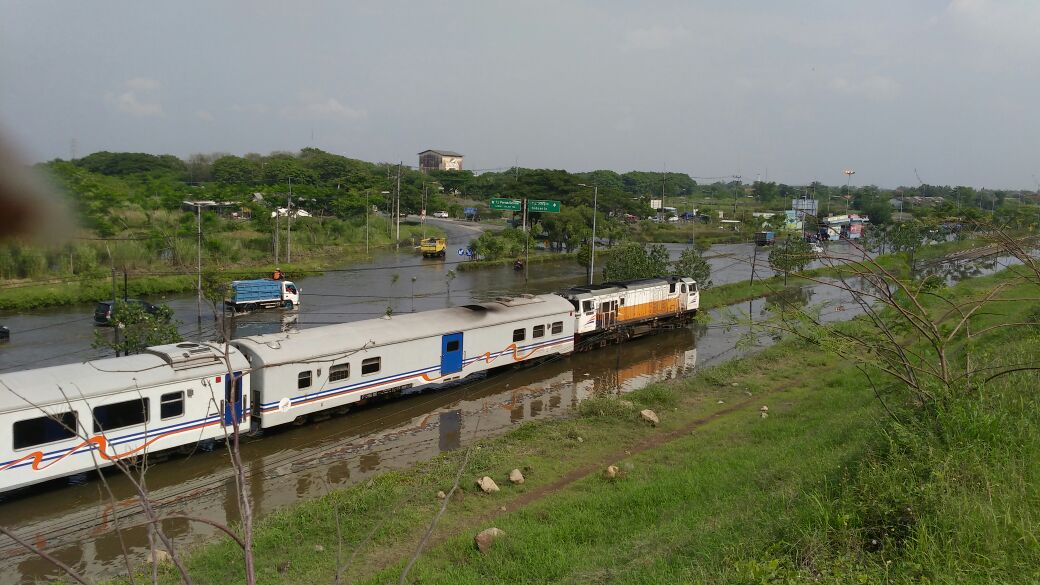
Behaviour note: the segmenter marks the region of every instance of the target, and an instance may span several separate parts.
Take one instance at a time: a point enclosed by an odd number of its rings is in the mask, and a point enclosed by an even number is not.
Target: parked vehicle
[[[289,310],[297,308],[300,303],[300,292],[298,288],[293,282],[285,280],[263,279],[233,281],[231,285],[231,297],[225,300],[225,304],[235,312],[249,312],[267,308],[283,308]]]
[[[117,301],[102,301],[98,302],[95,308],[93,320],[96,325],[106,326],[111,324],[112,311],[116,302],[123,302],[140,306],[148,313],[153,315],[158,312],[159,307],[145,301],[138,299],[129,299]]]
[[[438,211],[434,212],[433,217],[438,218],[449,218],[449,215],[447,211]]]
[[[10,331],[8,327],[4,326],[0,326],[0,343],[5,343],[9,342],[10,338]]]
[[[419,247],[423,257],[444,257],[446,253],[446,238],[429,237],[422,240]]]
[[[775,233],[770,231],[764,231],[760,232],[755,232],[755,244],[759,246],[765,246],[774,244],[775,240]]]

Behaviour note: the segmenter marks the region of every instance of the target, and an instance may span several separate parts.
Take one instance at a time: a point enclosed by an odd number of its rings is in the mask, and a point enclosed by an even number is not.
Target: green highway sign
[[[494,210],[517,211],[522,211],[522,201],[518,199],[492,198],[490,204],[490,208]]]
[[[561,210],[561,202],[556,200],[528,200],[528,212],[538,212],[559,213]]]

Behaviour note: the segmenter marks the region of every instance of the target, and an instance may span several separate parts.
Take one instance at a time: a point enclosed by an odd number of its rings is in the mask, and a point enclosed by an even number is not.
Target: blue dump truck
[[[230,296],[224,303],[235,312],[250,312],[267,308],[276,308],[280,307],[289,310],[297,309],[300,302],[300,290],[293,282],[284,280],[262,279],[232,281]]]

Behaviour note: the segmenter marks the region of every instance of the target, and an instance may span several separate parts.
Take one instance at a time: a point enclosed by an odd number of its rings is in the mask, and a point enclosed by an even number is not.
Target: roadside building
[[[456,152],[444,150],[426,150],[419,153],[419,170],[424,173],[433,170],[463,170],[463,159],[464,155]]]

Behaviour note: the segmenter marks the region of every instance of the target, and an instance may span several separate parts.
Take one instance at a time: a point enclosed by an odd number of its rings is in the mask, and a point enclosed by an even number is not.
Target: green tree
[[[693,278],[698,284],[699,288],[704,289],[708,288],[713,284],[710,279],[711,269],[710,265],[703,257],[699,250],[691,247],[684,250],[673,266],[672,275]]]
[[[140,304],[116,301],[113,307],[110,322],[118,334],[109,338],[108,331],[96,328],[93,348],[108,348],[116,351],[117,355],[126,355],[139,353],[147,347],[180,342],[182,338],[179,333],[170,308],[162,304],[154,314],[148,312]]]
[[[787,237],[782,246],[774,246],[768,257],[769,265],[774,272],[783,272],[785,287],[787,284],[788,274],[793,271],[801,271],[812,261],[813,255],[809,243],[801,238],[793,238]]]
[[[259,166],[255,163],[242,157],[232,156],[228,155],[220,158],[213,162],[212,167],[212,173],[213,177],[218,183],[229,184],[251,184],[256,183],[259,177]]]
[[[669,259],[667,249],[661,245],[645,246],[636,242],[631,242],[615,247],[604,265],[603,274],[604,281],[618,281],[662,277],[669,274]]]

